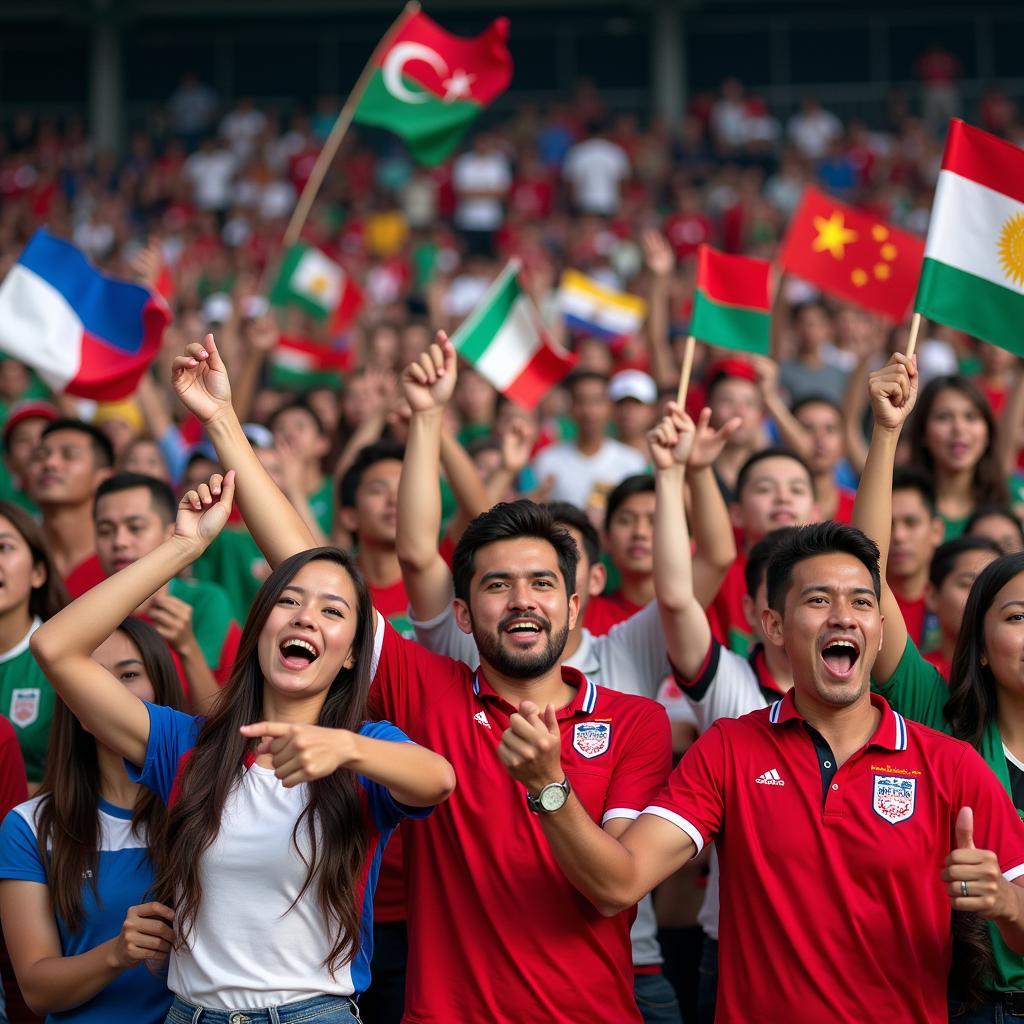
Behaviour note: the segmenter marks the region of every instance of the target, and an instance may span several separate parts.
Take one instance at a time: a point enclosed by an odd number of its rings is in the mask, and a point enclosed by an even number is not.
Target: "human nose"
[[[534,594],[528,580],[519,580],[510,588],[509,597],[509,603],[512,608],[521,609],[531,608],[535,606]]]

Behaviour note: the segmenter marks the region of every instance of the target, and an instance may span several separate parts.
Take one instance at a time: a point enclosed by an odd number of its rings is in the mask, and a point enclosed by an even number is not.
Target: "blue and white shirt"
[[[145,836],[134,835],[131,827],[132,811],[99,799],[99,845],[95,891],[89,879],[82,879],[83,926],[73,933],[59,914],[56,919],[63,956],[81,955],[118,935],[129,908],[146,901],[153,877]],[[155,1024],[164,1021],[172,997],[166,985],[166,977],[142,964],[127,970],[87,1002],[76,1008],[50,1014],[46,1021],[85,1024]],[[13,808],[0,826],[0,878],[47,884],[46,868],[40,856],[37,838],[36,815],[42,796]]]

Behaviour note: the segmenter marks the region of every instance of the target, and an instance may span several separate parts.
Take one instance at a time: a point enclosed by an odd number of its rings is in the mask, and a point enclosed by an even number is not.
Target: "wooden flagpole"
[[[406,22],[420,11],[421,6],[418,0],[409,0],[401,13],[376,46],[342,108],[336,121],[318,156],[308,180],[298,200],[283,237],[283,244],[286,249],[297,242],[328,170],[351,124],[358,105],[369,82],[376,70],[379,56],[390,44],[394,36]]]
[[[915,354],[918,336],[920,330],[922,319],[922,314],[918,312],[914,312],[911,323],[906,351],[906,355],[908,359],[912,359]]]
[[[686,338],[682,365],[677,393],[677,403],[685,409],[685,402],[693,366],[696,340],[694,335],[690,334]]]

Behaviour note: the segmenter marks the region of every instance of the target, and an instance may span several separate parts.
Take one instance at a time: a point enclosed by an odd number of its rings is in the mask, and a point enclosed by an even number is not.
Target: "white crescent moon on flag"
[[[427,101],[428,93],[409,90],[402,81],[402,70],[409,61],[418,60],[428,64],[442,77],[450,71],[443,58],[435,51],[420,43],[412,42],[403,42],[393,47],[383,62],[382,69],[383,82],[387,91],[397,99],[407,103],[422,103]]]

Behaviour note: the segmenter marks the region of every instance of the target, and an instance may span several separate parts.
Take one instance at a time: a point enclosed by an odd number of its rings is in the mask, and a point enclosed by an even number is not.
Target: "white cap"
[[[608,393],[613,403],[628,398],[636,400],[646,405],[654,405],[657,401],[657,385],[651,376],[639,370],[633,369],[627,369],[615,374],[610,380]]]

